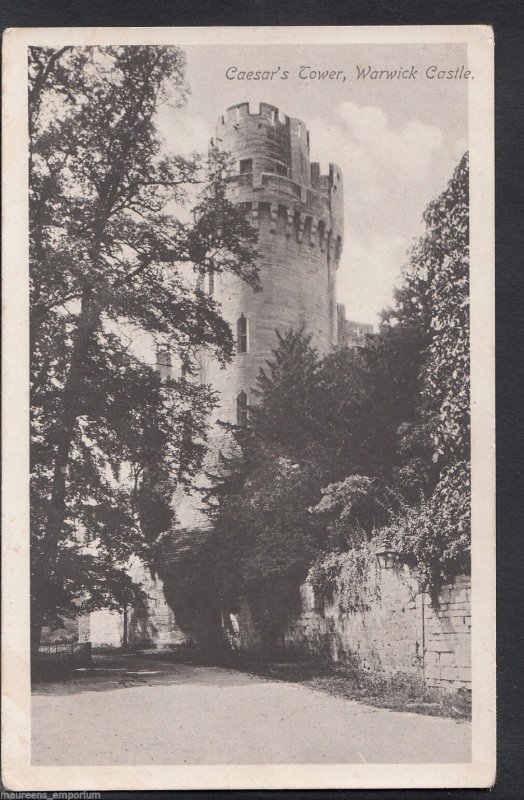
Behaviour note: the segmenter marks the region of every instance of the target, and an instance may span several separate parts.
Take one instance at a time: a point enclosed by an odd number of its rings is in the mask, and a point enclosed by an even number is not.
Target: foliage
[[[362,421],[364,459],[363,464],[365,473],[385,480],[411,499],[431,492],[435,479],[435,469],[432,465],[431,449],[426,408],[421,400],[422,388],[421,372],[423,367],[425,349],[429,340],[428,330],[424,327],[425,315],[404,287],[396,291],[395,308],[384,312],[378,333],[368,337],[360,355],[365,366],[365,393]]]
[[[223,184],[229,165],[224,155],[212,151],[207,160],[187,160],[169,153],[156,132],[155,117],[160,104],[182,105],[186,94],[184,53],[175,47],[99,47],[51,49],[31,47],[29,55],[32,500],[32,625],[36,639],[42,622],[89,607],[127,603],[139,590],[126,575],[126,564],[133,553],[153,561],[156,541],[175,519],[170,499],[178,483],[189,484],[202,465],[206,436],[206,416],[216,400],[208,387],[196,386],[190,379],[197,347],[206,347],[223,364],[233,355],[233,336],[212,298],[200,288],[199,278],[209,270],[233,272],[257,289],[253,232],[241,209],[227,200]],[[188,376],[161,382],[147,354],[160,345],[167,346]],[[193,222],[182,222],[174,212],[195,201]],[[136,345],[138,338],[149,343],[143,353]]]
[[[383,480],[360,475],[352,475],[341,481],[330,484],[321,490],[323,499],[311,509],[312,513],[321,517],[327,530],[327,543],[329,547],[338,549],[357,548],[370,541],[376,529],[389,518],[394,509],[402,508],[406,504],[404,498],[392,490]]]
[[[469,358],[468,159],[465,154],[445,191],[429,205],[424,215],[426,233],[413,249],[402,287],[396,294],[396,307],[385,312],[379,333],[370,339],[362,355],[368,369],[367,387],[370,410],[367,425],[373,417],[373,408],[379,407],[389,424],[396,420],[396,448],[388,438],[389,426],[380,434],[384,447],[379,449],[376,473],[384,481],[353,474],[323,490],[323,498],[315,511],[332,514],[329,524],[333,546],[339,548],[350,547],[356,553],[364,536],[396,549],[416,561],[421,588],[436,596],[441,583],[469,568],[470,529],[469,412]],[[386,388],[387,361],[400,371],[395,390],[390,394]],[[326,569],[334,570],[341,556],[335,553],[325,561]],[[322,569],[317,566],[313,574],[318,585],[321,581]],[[402,391],[403,371],[406,376],[406,391]]]
[[[310,337],[301,332],[278,335],[273,357],[260,375],[256,391],[258,403],[251,407],[248,428],[233,427],[232,433],[238,447],[231,456],[222,456],[220,471],[212,476],[213,484],[208,500],[213,530],[208,546],[214,566],[215,583],[222,605],[235,608],[241,596],[247,596],[269,642],[280,621],[297,602],[299,583],[306,578],[308,568],[321,546],[322,532],[318,521],[309,511],[310,504],[320,499],[320,489],[324,468],[311,447],[312,432],[317,428],[314,413],[319,364],[318,356],[310,345]]]
[[[378,576],[377,572],[378,566],[374,547],[367,542],[363,542],[359,547],[355,547],[345,552],[331,552],[317,560],[312,566],[308,574],[308,579],[313,588],[316,600],[321,603],[332,602],[336,593],[338,601],[338,608],[341,613],[351,613],[368,611],[372,603],[380,597]]]
[[[377,533],[376,541],[398,552],[411,556],[417,566],[417,575],[420,588],[429,593],[435,602],[442,584],[450,580],[458,574],[469,571],[470,567],[469,551],[470,539],[469,526],[463,524],[465,516],[463,491],[457,491],[454,496],[455,506],[448,495],[443,503],[438,493],[418,506],[405,507],[402,512],[393,516],[388,525],[384,527]]]
[[[320,361],[317,352],[311,345],[311,336],[302,330],[296,332],[289,330],[282,334],[276,330],[275,347],[265,369],[261,369],[253,392],[257,402],[251,412],[251,427],[256,430],[256,435],[271,447],[275,447],[290,455],[302,453],[307,450],[312,440],[317,442],[321,434],[316,404],[319,398]]]
[[[307,574],[307,569],[318,549],[319,527],[308,511],[308,504],[318,491],[318,478],[314,465],[307,463],[295,463],[290,459],[267,451],[236,492],[223,499],[216,516],[211,545],[214,555],[215,570],[222,600],[234,606],[241,595],[250,596],[261,608],[260,613],[263,617],[269,604],[278,609],[277,597],[283,600],[290,587],[297,587]],[[285,613],[287,604],[282,602],[281,612]]]
[[[429,500],[393,522],[397,547],[416,556],[423,587],[436,594],[441,583],[469,567],[470,528],[470,393],[469,358],[469,185],[468,157],[465,153],[444,192],[429,205],[424,215],[426,233],[415,248],[411,256],[407,281],[411,291],[416,289],[422,301],[432,310],[428,328],[430,336],[422,371],[422,388],[426,411],[431,426],[432,458],[438,469],[438,480]]]
[[[439,414],[433,440],[436,461],[446,464],[469,457],[470,431],[469,326],[469,182],[468,155],[464,154],[446,190],[427,209],[424,216],[428,232],[411,258],[411,266],[416,277],[424,275],[432,311],[430,327],[432,335],[423,372],[425,395],[431,399]]]

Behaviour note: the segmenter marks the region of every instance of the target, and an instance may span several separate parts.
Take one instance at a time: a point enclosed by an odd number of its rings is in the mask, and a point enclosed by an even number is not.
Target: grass
[[[301,683],[311,688],[383,708],[460,719],[471,719],[471,691],[464,689],[448,692],[425,686],[419,676],[398,672],[391,676],[365,671],[350,663],[331,665],[316,664],[312,662],[283,662],[251,661],[240,658],[235,667],[241,670],[274,679]]]

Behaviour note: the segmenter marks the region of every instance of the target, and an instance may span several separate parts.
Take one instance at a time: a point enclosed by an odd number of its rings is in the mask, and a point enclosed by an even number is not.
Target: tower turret
[[[334,164],[330,164],[328,174],[321,174],[319,164],[310,162],[309,132],[301,120],[281,115],[277,107],[262,102],[257,113],[252,113],[247,102],[230,108],[218,119],[214,144],[231,154],[234,161],[234,173],[228,182],[231,200],[244,206],[258,232],[259,267],[262,289],[258,294],[236,277],[229,275],[215,275],[214,290],[224,317],[230,324],[237,342],[237,352],[233,363],[224,371],[208,359],[204,365],[202,378],[220,392],[221,402],[218,417],[229,422],[239,422],[245,419],[245,397],[248,404],[252,401],[251,389],[256,386],[256,377],[277,342],[275,332],[302,328],[313,335],[313,343],[322,355],[336,344],[336,324],[335,280],[343,241],[343,182],[341,170]]]

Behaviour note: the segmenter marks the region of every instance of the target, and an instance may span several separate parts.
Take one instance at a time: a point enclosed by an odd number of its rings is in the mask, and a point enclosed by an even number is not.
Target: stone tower
[[[237,345],[234,361],[223,371],[205,355],[202,360],[201,380],[212,385],[220,393],[221,403],[217,417],[225,421],[241,423],[260,369],[276,345],[276,331],[304,328],[313,338],[313,344],[322,356],[337,343],[337,312],[335,296],[336,272],[342,248],[343,234],[343,184],[341,170],[330,163],[328,175],[321,175],[319,163],[310,163],[309,133],[303,121],[281,115],[276,107],[262,102],[257,113],[251,112],[247,102],[228,109],[217,123],[215,145],[233,155],[235,173],[230,179],[230,200],[243,205],[258,231],[257,247],[262,291],[257,293],[234,275],[211,275],[209,289],[219,302],[223,316],[231,326]]]

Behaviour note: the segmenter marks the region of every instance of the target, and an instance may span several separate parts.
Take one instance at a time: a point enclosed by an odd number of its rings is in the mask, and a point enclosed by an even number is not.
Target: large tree
[[[424,586],[436,594],[440,583],[469,568],[471,532],[470,495],[470,342],[469,309],[469,158],[467,152],[462,158],[446,188],[427,208],[424,214],[426,232],[414,249],[409,264],[408,287],[430,310],[429,330],[430,340],[426,349],[422,373],[422,393],[431,427],[432,458],[438,474],[434,491],[427,503],[422,503],[419,515],[411,513],[395,521],[397,542],[417,555]]]
[[[396,306],[385,314],[379,333],[371,339],[363,354],[370,367],[371,385],[370,399],[382,406],[387,429],[395,434],[397,444],[390,470],[375,470],[362,474],[387,479],[381,484],[353,475],[328,487],[317,510],[323,515],[333,534],[346,530],[346,547],[359,539],[352,535],[352,529],[359,529],[361,519],[354,512],[365,496],[370,510],[377,509],[364,527],[367,535],[412,557],[417,564],[421,586],[436,598],[442,582],[469,568],[470,532],[469,277],[469,184],[468,157],[465,153],[444,191],[429,205],[423,215],[426,230],[411,252],[401,289],[396,293]],[[408,392],[402,389],[396,400],[383,379],[387,372],[399,391],[407,375]],[[385,434],[377,457],[383,468],[391,451]],[[393,403],[380,404],[380,398],[389,396]],[[369,420],[373,417],[373,401],[368,410]],[[334,564],[325,562],[332,572]],[[317,567],[317,581],[321,572]]]
[[[421,360],[419,326],[388,326],[363,349],[338,349],[321,359],[312,346],[312,337],[304,331],[277,333],[272,357],[259,375],[247,427],[232,427],[238,447],[232,456],[222,459],[220,474],[215,476],[210,501],[214,529],[205,547],[199,551],[200,564],[212,565],[213,580],[206,578],[205,585],[215,589],[222,604],[234,606],[240,596],[247,596],[270,632],[278,628],[278,621],[291,610],[299,583],[304,580],[314,558],[332,548],[346,548],[356,539],[348,528],[349,521],[358,532],[357,542],[367,538],[374,526],[389,519],[385,507],[396,495],[391,489],[406,459],[399,445],[398,426],[414,418]],[[404,474],[400,490],[406,494],[416,491]],[[340,523],[335,519],[343,507],[346,513]],[[322,514],[311,513],[317,503]],[[329,528],[325,515],[335,521]],[[322,495],[326,485],[334,488]],[[424,480],[419,470],[416,481]],[[207,549],[212,557],[202,558]]]
[[[190,482],[201,463],[205,447],[206,416],[214,400],[212,391],[191,381],[197,348],[206,347],[223,363],[232,356],[232,334],[211,297],[202,289],[202,278],[210,271],[230,271],[257,287],[253,232],[241,209],[228,201],[224,181],[228,166],[227,158],[214,150],[207,159],[183,159],[168,151],[158,134],[154,119],[162,104],[182,105],[186,94],[184,53],[176,47],[104,47],[48,49],[32,47],[29,51],[31,357],[32,453],[32,639],[37,642],[42,624],[79,609],[126,603],[139,591],[125,572],[131,554],[153,559],[155,542],[174,519],[170,499],[178,482]],[[149,354],[158,346],[168,348],[182,368],[180,377],[162,382],[152,364],[154,358],[139,352],[134,341],[141,336],[149,342]],[[177,209],[193,205],[192,222],[183,222]]]

